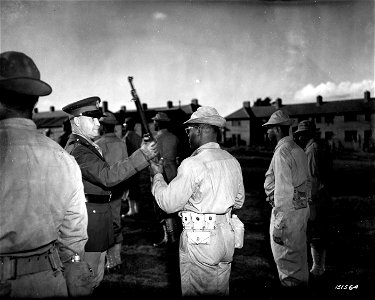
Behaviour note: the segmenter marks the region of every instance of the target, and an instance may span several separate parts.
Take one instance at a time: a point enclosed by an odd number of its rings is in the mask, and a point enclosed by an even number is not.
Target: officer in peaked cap
[[[105,116],[102,112],[99,105],[100,105],[101,100],[99,97],[95,96],[91,97],[80,100],[65,106],[61,109],[65,112],[73,116],[74,117],[82,116],[86,116],[96,118],[104,117]]]
[[[63,110],[71,115],[71,121],[72,133],[65,147],[66,151],[75,157],[81,170],[88,216],[88,241],[85,247],[85,258],[91,266],[94,272],[94,286],[97,287],[103,279],[106,251],[114,244],[114,235],[113,220],[109,203],[111,196],[111,188],[125,180],[148,166],[151,159],[157,156],[158,152],[156,142],[143,143],[140,149],[134,152],[130,158],[120,160],[113,164],[109,164],[103,155],[102,149],[93,140],[99,136],[99,130],[100,124],[98,118],[106,116],[99,110],[100,97],[90,97],[85,99],[72,103],[64,107]]]

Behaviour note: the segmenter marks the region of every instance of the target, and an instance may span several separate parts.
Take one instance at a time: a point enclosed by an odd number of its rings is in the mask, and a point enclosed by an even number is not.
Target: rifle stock
[[[135,102],[137,110],[139,114],[141,119],[141,123],[145,134],[147,134],[150,138],[151,142],[155,140],[153,135],[152,134],[148,125],[147,119],[146,119],[144,111],[139,98],[133,84],[133,77],[129,76],[128,79],[129,83],[131,87],[131,94],[133,98],[131,99]]]

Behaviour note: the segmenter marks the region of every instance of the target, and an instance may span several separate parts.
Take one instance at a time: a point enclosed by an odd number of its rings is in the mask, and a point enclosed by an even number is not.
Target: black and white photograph
[[[375,281],[375,23],[375,0],[4,0],[0,2],[0,298],[62,298],[133,299],[220,298],[272,300],[289,299],[364,299],[372,294]]]

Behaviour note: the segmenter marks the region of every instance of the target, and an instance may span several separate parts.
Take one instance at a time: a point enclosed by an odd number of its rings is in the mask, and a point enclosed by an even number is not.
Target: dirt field
[[[309,295],[313,300],[321,297],[334,299],[363,297],[368,292],[373,293],[371,287],[375,282],[374,238],[375,234],[375,166],[374,157],[342,157],[335,160],[332,190],[333,202],[333,210],[329,232],[331,237],[327,255],[327,271],[321,282],[310,282]],[[149,191],[149,180],[147,172],[143,172],[143,197],[139,216],[125,218],[123,231],[124,239],[122,254],[124,261],[120,271],[110,274],[106,274],[100,287],[95,292],[93,296],[103,298],[110,296],[132,298],[148,297],[159,298],[175,298],[179,296],[178,250],[171,248],[154,248],[151,244],[160,240],[162,235],[161,226],[156,223],[153,211],[152,196]],[[265,202],[263,188],[264,175],[270,160],[270,156],[243,156],[237,155],[243,170],[246,198],[244,206],[237,214],[245,224],[245,238],[244,247],[235,251],[230,283],[230,293],[233,298],[262,299],[277,299],[277,288],[279,283],[269,244],[268,230],[271,207]],[[124,203],[124,213],[128,204]],[[341,285],[343,289],[338,289]]]

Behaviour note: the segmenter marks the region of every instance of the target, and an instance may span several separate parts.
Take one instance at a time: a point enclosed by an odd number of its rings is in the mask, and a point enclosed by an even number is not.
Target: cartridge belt
[[[180,211],[179,216],[181,217],[184,230],[210,230],[215,229],[217,224],[222,223],[229,223],[230,216],[230,212],[222,214],[199,213],[188,211]]]
[[[99,195],[89,194],[85,194],[86,200],[86,202],[91,203],[106,203],[110,202],[111,196],[112,195]]]
[[[0,256],[0,282],[3,282],[7,280],[14,279],[19,276],[30,274],[37,273],[49,270],[54,270],[61,269],[63,266],[58,253],[57,249],[53,247],[46,252],[41,254],[21,257],[17,256]]]

